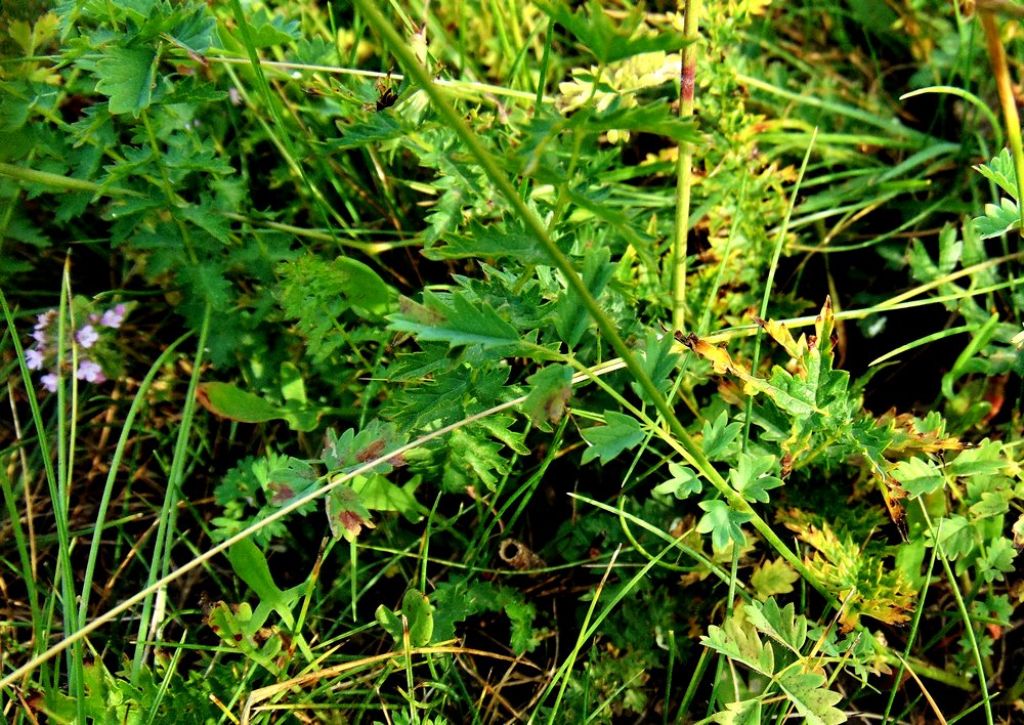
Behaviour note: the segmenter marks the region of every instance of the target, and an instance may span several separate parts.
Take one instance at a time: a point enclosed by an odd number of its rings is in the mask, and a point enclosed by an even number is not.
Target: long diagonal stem
[[[828,601],[838,608],[839,604],[834,597],[743,497],[731,487],[705,456],[700,446],[694,441],[634,354],[627,346],[610,318],[598,304],[571,261],[555,244],[542,220],[524,201],[491,154],[468,127],[462,117],[452,106],[443,90],[433,83],[429,73],[419,62],[399,34],[371,0],[355,0],[355,5],[407,71],[429,96],[436,111],[461,139],[471,154],[497,189],[515,211],[569,285],[580,298],[605,339],[622,359],[625,366],[651,400],[672,434],[691,457],[695,466],[707,479],[734,510],[750,515],[753,526],[778,553]]]

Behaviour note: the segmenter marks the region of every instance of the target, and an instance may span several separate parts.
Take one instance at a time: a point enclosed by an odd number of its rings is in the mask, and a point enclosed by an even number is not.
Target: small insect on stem
[[[398,100],[398,95],[391,85],[391,74],[390,71],[385,79],[378,80],[376,84],[376,89],[378,93],[378,98],[376,102],[376,111],[379,112],[394,105]]]
[[[681,331],[678,330],[674,332],[674,339],[692,350],[696,343],[700,342],[698,337],[693,333],[685,334]]]

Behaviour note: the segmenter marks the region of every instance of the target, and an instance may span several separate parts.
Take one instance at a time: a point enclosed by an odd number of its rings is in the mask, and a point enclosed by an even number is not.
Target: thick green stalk
[[[121,195],[141,197],[140,193],[115,187],[109,187],[84,180],[53,173],[21,167],[6,163],[0,163],[0,176],[6,176],[21,182],[41,185],[72,192],[90,192],[98,195],[115,196]]]
[[[672,310],[673,328],[680,331],[684,330],[686,310],[687,237],[688,239],[692,180],[693,144],[684,141],[678,148],[675,228],[672,258]],[[688,43],[683,50],[681,64],[679,117],[691,119],[694,114],[694,99],[698,21],[700,10],[700,0],[684,0],[684,35]]]
[[[516,212],[572,289],[578,295],[604,337],[619,356],[636,381],[648,395],[682,448],[690,455],[695,466],[710,482],[734,510],[751,515],[751,524],[780,555],[789,563],[824,597],[838,607],[835,598],[739,493],[733,489],[713,466],[679,420],[674,411],[622,338],[612,321],[593,297],[571,261],[555,244],[542,220],[523,200],[491,154],[467,126],[462,117],[449,102],[443,90],[433,83],[427,70],[422,67],[393,26],[370,0],[355,0],[356,6],[410,75],[429,96],[436,111],[461,139],[471,154],[497,189]]]

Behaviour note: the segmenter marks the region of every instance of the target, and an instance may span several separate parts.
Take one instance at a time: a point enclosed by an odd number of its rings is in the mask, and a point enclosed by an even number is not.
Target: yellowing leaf
[[[742,0],[739,5],[739,11],[754,16],[758,16],[763,15],[771,4],[772,0]]]
[[[807,347],[806,338],[802,336],[799,342],[793,337],[788,327],[782,323],[772,320],[764,320],[758,317],[754,317],[757,324],[793,358],[799,360],[807,351]]]
[[[751,583],[754,588],[757,599],[763,601],[776,594],[786,594],[793,591],[793,583],[797,581],[799,576],[796,572],[785,560],[779,558],[774,560],[769,560],[760,565],[756,566],[751,576]]]
[[[561,420],[572,392],[572,369],[568,366],[559,365],[545,367],[527,379],[532,387],[523,405],[524,410],[529,414],[534,424],[540,424],[546,421],[556,423]]]
[[[695,334],[691,333],[679,340],[696,354],[712,363],[715,373],[720,375],[735,370],[734,363],[726,350],[700,339]]]
[[[331,532],[336,539],[343,537],[350,542],[356,540],[364,527],[371,529],[375,528],[375,524],[371,520],[370,513],[362,501],[361,496],[351,487],[343,485],[332,490],[328,495],[326,501],[326,512]]]
[[[922,495],[932,493],[942,488],[945,481],[942,471],[932,462],[916,457],[911,459],[897,463],[892,471],[892,475],[901,485],[911,499],[917,498]]]

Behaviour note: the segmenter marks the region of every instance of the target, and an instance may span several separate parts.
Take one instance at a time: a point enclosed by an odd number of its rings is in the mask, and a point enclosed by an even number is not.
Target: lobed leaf
[[[108,106],[110,113],[115,115],[129,113],[137,118],[143,110],[149,107],[152,100],[152,91],[156,81],[156,66],[158,57],[154,49],[138,47],[114,47],[107,50],[104,55],[96,64],[96,74],[99,80],[96,85],[96,91],[109,97]]]

